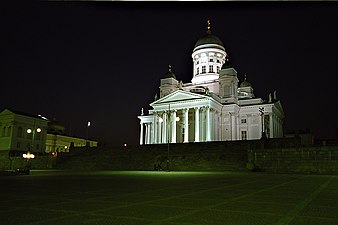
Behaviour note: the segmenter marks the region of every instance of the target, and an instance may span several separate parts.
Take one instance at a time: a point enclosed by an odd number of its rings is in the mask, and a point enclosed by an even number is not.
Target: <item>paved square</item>
[[[41,171],[32,171],[31,175],[9,176],[0,177],[1,190],[0,199],[0,225],[46,225],[71,225],[106,225],[218,225],[230,224],[235,225],[277,225],[288,224],[299,225],[338,224],[338,176],[298,175],[223,172],[205,172],[109,171],[89,172]]]

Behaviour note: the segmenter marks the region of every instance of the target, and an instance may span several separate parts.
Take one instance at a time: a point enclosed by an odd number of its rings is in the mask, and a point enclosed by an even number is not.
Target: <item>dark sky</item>
[[[87,121],[91,121],[90,137],[111,145],[138,144],[139,136],[139,122],[137,118],[142,107],[148,108],[155,94],[159,92],[159,80],[167,71],[168,64],[172,64],[177,78],[185,83],[192,80],[192,62],[191,55],[195,42],[206,33],[206,20],[211,19],[212,33],[222,40],[241,81],[246,73],[248,81],[253,85],[255,95],[267,100],[269,92],[276,90],[285,112],[285,131],[310,128],[317,137],[335,137],[335,130],[338,123],[337,79],[338,73],[338,2],[170,2],[163,3],[111,2],[38,2],[33,4],[2,5],[0,12],[1,29],[0,110],[8,107],[20,111],[36,114],[42,114],[51,119],[55,118],[66,126],[75,135],[85,137]]]

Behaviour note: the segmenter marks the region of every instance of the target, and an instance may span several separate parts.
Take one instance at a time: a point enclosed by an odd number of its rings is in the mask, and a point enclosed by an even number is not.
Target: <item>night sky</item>
[[[247,79],[253,86],[255,95],[267,100],[270,92],[277,90],[277,95],[280,99],[285,113],[284,130],[288,132],[309,128],[317,138],[334,138],[338,121],[338,56],[338,2],[180,2],[163,3],[143,2],[39,2],[31,4],[2,5],[0,11],[1,30],[0,109],[8,108],[32,114],[41,114],[50,119],[54,118],[61,122],[72,135],[85,137],[87,121],[91,121],[89,137],[110,145],[139,144],[139,116],[142,106],[147,110],[156,93],[159,93],[160,78],[167,72],[168,64],[172,64],[176,79],[191,83],[193,66],[191,56],[196,41],[206,33],[207,25],[206,20],[211,19],[211,32],[221,39],[241,82],[247,72]]]

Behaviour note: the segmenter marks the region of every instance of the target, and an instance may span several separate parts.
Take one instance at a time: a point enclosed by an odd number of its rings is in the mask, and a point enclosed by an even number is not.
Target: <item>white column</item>
[[[148,127],[146,122],[145,124],[145,133],[144,144],[149,144],[147,143],[148,139]]]
[[[162,137],[162,143],[167,143],[167,114],[165,111],[163,114],[163,122]]]
[[[148,144],[151,144],[151,140],[152,130],[152,124],[150,123],[147,124],[148,128],[148,134],[149,132],[148,137]]]
[[[199,142],[199,109],[197,106],[195,109],[195,142]]]
[[[222,112],[219,112],[218,119],[218,139],[219,141],[223,141],[223,135],[222,137],[223,133],[223,129],[222,131],[223,127],[223,121],[222,114],[223,116]]]
[[[219,141],[219,131],[218,133],[219,129],[219,118],[218,111],[215,110],[214,115],[214,139],[215,141]]]
[[[143,145],[143,124],[141,121],[140,126],[140,145]]]
[[[206,110],[206,141],[211,141],[211,131],[210,127],[211,129],[210,118],[210,107],[207,107]]]
[[[172,118],[172,134],[171,143],[176,143],[176,110],[173,110],[171,118]]]
[[[161,144],[162,142],[162,127],[163,119],[162,122],[159,120],[161,119],[159,119],[157,131],[158,131],[157,139],[157,143]]]
[[[153,144],[157,144],[157,136],[158,134],[157,135],[158,130],[157,132],[157,127],[158,117],[156,112],[154,113],[153,128],[153,133],[152,142]]]
[[[184,110],[184,143],[188,143],[189,142],[188,137],[189,137],[188,134],[188,116],[189,108],[188,108]]]
[[[272,118],[273,114],[271,112],[269,115],[269,126],[270,132],[269,137],[271,138],[275,137],[272,135],[274,135],[273,130],[273,116]]]

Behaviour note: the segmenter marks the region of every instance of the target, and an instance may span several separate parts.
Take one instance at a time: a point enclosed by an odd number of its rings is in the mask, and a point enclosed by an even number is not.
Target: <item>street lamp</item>
[[[29,174],[30,170],[30,159],[36,158],[35,157],[35,155],[29,151],[33,151],[36,131],[37,133],[41,133],[42,129],[38,127],[36,130],[34,125],[34,129],[28,128],[26,132],[29,134],[32,134],[32,137],[30,147],[27,152],[22,155],[25,160],[26,160],[26,164],[24,170],[25,173],[28,174]]]
[[[262,131],[261,138],[266,138],[265,132],[264,129],[264,107],[259,107],[259,111],[261,114],[261,121]]]
[[[89,146],[88,135],[89,137],[89,127],[91,126],[91,122],[89,120],[87,124],[86,135],[86,146]]]
[[[169,139],[169,132],[170,116],[170,104],[168,104],[168,109],[169,107],[168,114],[168,119],[167,132],[166,130],[167,134],[167,166],[166,171],[169,172],[169,163],[170,165],[169,156],[170,151],[169,142],[170,142]]]

